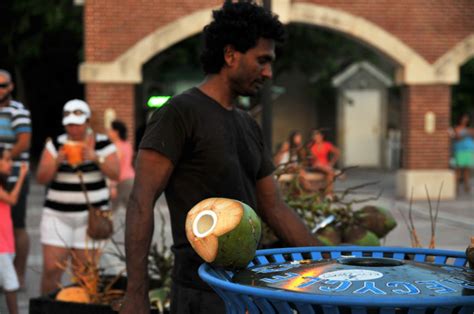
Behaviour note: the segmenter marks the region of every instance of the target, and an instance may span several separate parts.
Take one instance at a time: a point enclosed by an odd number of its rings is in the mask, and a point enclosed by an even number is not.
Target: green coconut
[[[186,221],[186,234],[189,242],[196,252],[203,260],[216,266],[235,269],[246,267],[254,257],[261,235],[261,223],[259,218],[251,207],[241,202],[235,200],[223,198],[210,198],[200,202],[193,207],[188,213]]]
[[[340,245],[342,239],[341,234],[334,226],[329,225],[324,228],[317,230],[315,234],[316,237],[323,245],[330,246]]]
[[[373,232],[380,238],[384,237],[392,230],[396,227],[397,223],[392,214],[386,209],[382,207],[372,206],[366,206],[355,212],[355,217],[360,225]]]
[[[343,242],[363,246],[380,246],[380,241],[376,234],[359,225],[353,225],[346,228],[343,232]]]

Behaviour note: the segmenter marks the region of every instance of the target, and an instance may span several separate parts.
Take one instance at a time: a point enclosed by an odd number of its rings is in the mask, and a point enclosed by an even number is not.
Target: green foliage
[[[353,39],[348,38],[339,33],[304,24],[289,24],[287,27],[287,39],[283,46],[278,48],[278,56],[275,68],[277,75],[294,67],[298,68],[302,72],[310,76],[316,73],[321,77],[331,76],[343,66],[359,61],[368,59],[372,62],[380,64],[386,68],[387,66],[383,60],[372,50],[362,45]]]
[[[78,65],[82,59],[83,34],[82,15],[83,7],[74,5],[74,0],[0,0],[0,68],[8,70],[12,73],[15,86],[13,94],[14,99],[21,101],[31,110],[33,129],[33,136],[31,150],[32,161],[39,157],[43,148],[45,139],[63,131],[63,127],[61,123],[62,115],[62,107],[67,100],[74,98],[83,98],[83,86],[78,83],[77,78]]]
[[[168,84],[170,80],[174,81],[186,79],[190,79],[190,74],[193,76],[200,72],[200,63],[199,58],[202,45],[201,35],[195,35],[176,44],[155,56],[144,65],[144,76],[155,81],[164,82]],[[185,77],[183,77],[183,73],[187,73]]]
[[[331,79],[347,66],[355,62],[362,61],[369,61],[386,72],[391,74],[394,70],[394,65],[390,63],[389,59],[380,55],[373,49],[367,47],[353,39],[336,32],[305,24],[292,23],[287,26],[287,40],[282,46],[277,48],[277,60],[275,64],[275,76],[278,77],[281,73],[295,69],[299,70],[307,76],[311,84],[309,91],[316,99],[324,100],[331,96],[332,92]]]
[[[48,48],[44,46],[46,38],[52,34],[57,33],[70,33],[82,36],[82,22],[80,18],[83,9],[74,5],[72,0],[52,0],[48,1],[34,0],[2,0],[1,8],[2,14],[0,25],[1,34],[0,39],[0,44],[7,53],[7,57],[10,62],[21,65],[32,59],[40,58],[46,49]]]

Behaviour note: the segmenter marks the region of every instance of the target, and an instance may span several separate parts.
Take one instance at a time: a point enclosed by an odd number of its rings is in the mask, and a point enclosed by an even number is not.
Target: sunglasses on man
[[[10,86],[10,82],[6,82],[8,83],[0,83],[0,88],[6,88]]]
[[[81,110],[75,110],[73,111],[65,111],[63,112],[63,116],[66,117],[70,115],[71,114],[78,116],[86,115],[84,114],[86,113]]]

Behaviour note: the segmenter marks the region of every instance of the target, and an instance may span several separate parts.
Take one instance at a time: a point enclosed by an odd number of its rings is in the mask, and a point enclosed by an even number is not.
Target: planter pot
[[[30,299],[29,304],[29,314],[47,314],[56,313],[79,314],[117,314],[118,312],[112,310],[112,309],[109,305],[97,304],[91,304],[59,301],[55,300],[56,296],[60,289],[50,294]],[[119,279],[113,287],[115,289],[126,289],[126,278],[124,277]],[[166,311],[163,313],[153,308],[149,313],[158,314],[164,314],[169,313]],[[152,281],[149,286],[154,286]]]

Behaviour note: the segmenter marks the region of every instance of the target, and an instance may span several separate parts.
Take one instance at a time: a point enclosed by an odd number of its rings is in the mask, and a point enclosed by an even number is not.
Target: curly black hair
[[[126,124],[119,120],[114,120],[111,124],[111,128],[116,131],[118,132],[119,138],[123,141],[125,141],[127,138],[127,129]]]
[[[256,46],[257,42],[260,38],[271,39],[277,42],[283,42],[285,33],[283,25],[278,19],[278,16],[274,15],[262,7],[250,2],[243,2],[233,3],[227,0],[221,9],[213,11],[213,21],[205,27],[203,31],[204,41],[204,48],[201,57],[201,61],[203,69],[206,74],[212,74],[219,73],[224,64],[224,46],[231,45],[239,52],[244,53],[248,50]]]
[[[462,120],[467,116],[468,120],[468,124],[470,123],[471,119],[471,117],[469,113],[464,112],[464,113],[459,114],[457,117],[456,121],[456,125],[460,125]]]

